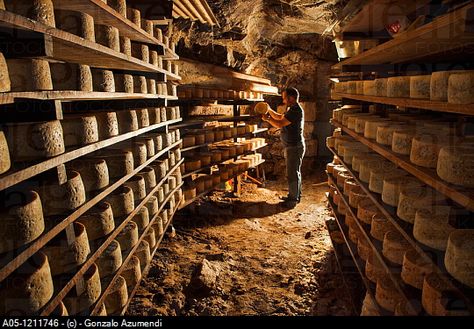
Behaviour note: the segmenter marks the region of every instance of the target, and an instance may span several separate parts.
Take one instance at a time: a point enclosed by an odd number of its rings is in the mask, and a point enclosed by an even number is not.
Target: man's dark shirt
[[[299,103],[298,103],[289,108],[289,109],[284,116],[291,124],[282,128],[281,133],[281,139],[285,146],[299,146],[304,145],[304,137],[303,133],[304,125],[304,112],[302,108]]]

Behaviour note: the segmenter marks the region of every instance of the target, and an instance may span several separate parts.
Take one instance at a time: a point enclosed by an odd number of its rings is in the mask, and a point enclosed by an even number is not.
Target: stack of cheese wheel
[[[115,273],[122,265],[122,255],[120,246],[119,241],[113,240],[107,247],[99,257],[97,262],[98,268],[99,266],[99,271],[101,278],[109,277]]]
[[[427,186],[417,187],[409,186],[405,186],[400,189],[399,201],[398,203],[397,214],[399,218],[405,221],[413,224],[415,220],[415,216],[417,211],[421,209],[428,209],[436,205],[441,205],[446,203],[446,198],[442,195],[433,189]]]
[[[121,274],[126,281],[128,293],[130,293],[140,281],[142,276],[140,265],[140,261],[136,256],[132,256],[126,265],[125,265],[124,269]]]
[[[374,283],[377,283],[378,280],[390,280],[381,261],[379,259],[375,253],[373,253],[367,258],[365,266],[365,272],[367,279],[368,279]]]
[[[364,298],[361,310],[361,316],[379,316],[381,315],[379,307],[377,303],[372,296],[367,293],[366,294]]]
[[[400,169],[394,168],[391,164],[387,167],[372,167],[370,171],[369,184],[369,190],[379,194],[383,194],[383,188],[384,180],[395,177],[402,180],[407,176],[406,172]]]
[[[423,286],[424,277],[428,274],[434,271],[434,266],[433,262],[422,255],[421,255],[415,250],[413,249],[406,252],[403,257],[403,261],[402,268],[401,277],[404,282],[416,288],[421,290]]]
[[[119,241],[121,251],[126,252],[133,248],[138,242],[139,236],[139,232],[137,224],[133,221],[130,221],[120,232],[117,236],[116,239],[118,243]]]
[[[459,229],[452,232],[449,236],[446,250],[445,259],[444,259],[447,271],[457,280],[470,288],[474,288],[474,260],[473,256],[474,250],[474,229]]]
[[[401,76],[399,77],[392,77],[388,78],[387,85],[387,97],[407,98],[410,97],[410,77],[408,76]]]
[[[80,217],[77,221],[83,225],[86,229],[88,237],[90,241],[94,241],[107,235],[112,232],[115,227],[114,219],[111,205],[106,202],[101,202]]]
[[[410,79],[410,98],[419,99],[430,99],[430,91],[431,75],[421,75],[417,76],[411,76]]]
[[[363,91],[364,95],[369,96],[374,96],[376,95],[375,80],[365,80],[363,83]]]
[[[48,258],[43,252],[37,252],[4,280],[0,289],[0,314],[5,316],[12,315],[16,316],[21,315],[34,315],[53,297],[54,288]]]
[[[129,214],[134,211],[134,194],[131,188],[126,186],[122,186],[110,194],[104,200],[109,203],[112,207],[113,213],[116,219]]]
[[[453,210],[450,206],[444,205],[437,205],[419,209],[416,212],[413,230],[413,234],[416,240],[427,246],[441,251],[446,250],[449,234],[456,229],[450,223],[454,216]]]
[[[67,169],[79,172],[81,176],[84,187],[86,192],[96,191],[104,188],[109,185],[109,173],[106,161],[95,157],[88,158],[81,158],[73,161],[67,164]]]
[[[357,216],[363,223],[371,225],[370,224],[372,223],[372,219],[374,215],[376,215],[379,211],[378,212],[378,207],[369,199],[363,199],[365,200],[361,200],[358,204],[357,211]]]
[[[412,141],[412,145],[410,155],[410,161],[415,164],[423,167],[432,168],[436,168],[438,161],[438,156],[440,151],[442,147],[456,145],[457,141],[458,141],[456,137],[452,136],[445,136],[434,134],[422,133],[424,134],[418,134],[414,137]]]
[[[99,298],[101,294],[101,283],[99,274],[99,270],[96,264],[92,264],[83,276],[83,289],[82,293],[78,297],[76,289],[72,289],[64,299],[64,303],[70,315],[76,315],[80,313],[89,309]]]
[[[423,307],[428,314],[434,316],[463,316],[471,314],[466,310],[465,302],[457,297],[457,293],[454,287],[446,276],[434,272],[426,275],[424,278],[422,293],[422,303]]]
[[[22,246],[35,240],[43,233],[45,226],[41,201],[39,195],[33,191],[28,191],[17,197],[8,197],[0,209],[0,254]]]
[[[387,204],[396,207],[398,206],[399,200],[400,192],[402,188],[421,188],[424,184],[416,178],[409,176],[402,176],[400,177],[396,176],[394,177],[387,177],[383,179],[382,201]]]
[[[397,231],[390,231],[385,234],[383,242],[383,249],[382,251],[384,256],[390,261],[395,264],[402,265],[403,261],[403,257],[405,253],[411,249],[410,243]]]
[[[150,216],[149,211],[147,207],[141,207],[138,212],[133,218],[132,221],[136,223],[139,231],[141,233],[148,225],[150,221]]]
[[[469,188],[474,187],[474,166],[473,168],[474,160],[474,144],[466,143],[453,146],[445,146],[440,149],[439,155],[436,168],[437,168],[437,173],[440,178],[450,183]]]
[[[105,304],[108,315],[118,315],[122,310],[125,306],[128,300],[128,295],[127,284],[125,280],[122,276],[118,276],[114,281],[111,288],[108,293],[105,299]]]
[[[402,296],[394,284],[392,280],[388,279],[383,280],[378,280],[376,287],[376,294],[375,296],[376,300],[381,307],[389,311],[394,312],[397,304],[403,301],[403,297]]]
[[[59,274],[68,273],[74,270],[86,261],[90,252],[90,248],[87,233],[85,227],[76,221],[73,226],[75,236],[74,241],[68,241],[65,230],[64,231],[51,240],[42,250],[48,257],[47,258],[55,261],[50,263],[51,274],[54,276]]]
[[[369,199],[367,195],[359,185],[358,187],[356,187],[349,192],[349,203],[351,207],[358,208],[358,207],[361,202]]]
[[[377,135],[378,128],[380,127],[389,126],[394,123],[389,119],[387,118],[379,118],[381,119],[371,120],[367,121],[363,132],[365,138],[372,139],[376,139]]]
[[[467,71],[465,72],[454,73],[449,76],[448,85],[448,102],[455,104],[470,104],[474,103],[474,95],[473,91],[474,81],[474,71]]]
[[[394,226],[384,215],[380,213],[377,213],[373,215],[371,224],[371,228],[370,232],[371,236],[380,241],[383,241],[386,233],[397,229]]]
[[[384,145],[390,146],[392,145],[393,137],[394,132],[397,131],[407,129],[409,126],[405,124],[399,123],[395,123],[397,124],[393,124],[381,125],[377,127],[376,140],[376,142],[381,144]]]
[[[104,159],[106,162],[109,175],[109,178],[120,178],[129,174],[133,172],[134,168],[134,160],[133,153],[128,150],[105,150],[107,151],[102,151],[93,156],[94,157],[100,159]]]

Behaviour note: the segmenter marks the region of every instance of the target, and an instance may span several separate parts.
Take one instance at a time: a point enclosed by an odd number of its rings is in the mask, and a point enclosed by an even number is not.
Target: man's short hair
[[[293,96],[298,102],[299,98],[299,92],[296,88],[292,87],[290,87],[286,89],[285,90],[287,94],[287,97]]]

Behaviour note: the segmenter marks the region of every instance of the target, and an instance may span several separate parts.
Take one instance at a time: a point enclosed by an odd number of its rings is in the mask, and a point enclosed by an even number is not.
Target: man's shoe
[[[298,201],[287,200],[281,203],[281,205],[282,207],[287,209],[291,209],[295,208],[298,203]]]
[[[292,201],[297,203],[301,203],[300,202],[299,198],[298,200],[291,199],[287,196],[282,196],[284,197],[280,197],[280,200],[287,201]]]

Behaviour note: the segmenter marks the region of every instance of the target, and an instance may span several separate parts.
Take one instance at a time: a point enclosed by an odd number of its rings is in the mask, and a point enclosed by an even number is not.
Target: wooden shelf
[[[167,121],[131,132],[114,137],[73,150],[35,164],[33,164],[23,169],[18,169],[14,171],[11,170],[4,174],[0,175],[0,191],[12,186],[25,180],[33,177],[41,173],[56,167],[60,165],[88,154],[112,145],[146,133],[156,129],[180,122],[183,120],[181,119]]]
[[[236,138],[244,138],[247,136],[252,136],[257,134],[262,133],[268,130],[268,128],[263,128],[259,130],[254,132],[248,133],[242,134],[244,135],[239,135],[235,137],[228,138],[217,142],[207,143],[192,146],[181,149],[181,152],[186,152],[197,149],[206,147],[214,144],[223,142],[235,139]],[[265,146],[258,147],[261,148],[268,145],[268,144],[263,145]]]
[[[474,295],[472,291],[468,292],[463,292],[464,288],[461,284],[451,277],[444,265],[444,252],[427,247],[417,242],[413,235],[413,225],[398,218],[396,214],[396,208],[386,205],[382,200],[380,196],[370,191],[367,184],[363,182],[359,179],[357,174],[353,171],[352,167],[345,163],[338,155],[334,149],[328,148],[339,160],[348,171],[354,179],[380,211],[393,225],[410,244],[424,260],[432,263],[436,272],[442,274],[441,278],[450,278],[449,284],[457,288],[457,293],[460,298],[465,301],[467,305],[470,305],[471,311],[474,315]],[[436,261],[433,261],[433,255]]]
[[[129,93],[113,92],[93,92],[71,91],[38,91],[36,92],[10,92],[0,93],[0,104],[9,104],[14,103],[16,99],[52,100],[73,101],[100,100],[109,100],[132,99],[152,99],[175,100],[179,98],[172,96],[168,96],[153,94]]]
[[[417,61],[425,61],[430,58],[437,57],[442,61],[452,55],[460,56],[463,61],[466,57],[466,53],[472,54],[472,46],[474,43],[474,35],[472,27],[472,21],[474,5],[470,4],[460,9],[443,16],[437,18],[433,21],[415,30],[403,33],[393,39],[351,58],[345,60],[333,66],[333,70],[341,70],[344,65],[380,64],[393,63],[400,63]]]
[[[106,188],[90,200],[68,215],[52,229],[44,233],[34,241],[25,247],[18,249],[19,253],[12,258],[14,259],[6,259],[2,261],[0,272],[0,283],[34,254],[48,243],[52,239],[61,232],[69,225],[101,201],[108,195],[118,188],[124,183],[142,170],[151,163],[174,148],[179,146],[182,142],[181,140],[164,149],[149,159],[143,164],[137,167],[129,174],[121,178],[117,181]]]
[[[88,65],[97,68],[139,71],[160,73],[168,76],[168,80],[179,80],[176,75],[171,74],[167,71],[133,57],[124,54],[72,34],[37,22],[24,17],[4,10],[0,10],[0,26],[15,29],[36,33],[43,37],[43,45],[45,49],[45,54],[39,57],[47,59],[64,61],[70,63],[75,63]]]
[[[148,201],[165,181],[175,170],[179,168],[179,164],[171,170],[168,173],[152,191],[137,205],[136,206],[133,212],[126,216],[126,218],[115,228],[113,232],[108,235],[105,241],[101,244],[99,248],[92,253],[84,264],[81,265],[79,270],[74,275],[71,279],[45,306],[42,310],[41,315],[45,316],[50,314],[66,296],[69,291],[73,288],[82,277],[83,275],[89,268],[100,256],[103,252],[117,236],[134,217],[142,207],[144,207]],[[182,183],[169,193],[163,203],[160,205],[159,212],[163,209],[171,197],[182,185]],[[103,301],[107,292],[111,289],[110,283],[101,293],[101,297],[98,301]],[[123,263],[117,273],[121,273],[125,268],[126,263]],[[135,251],[139,245],[137,244],[131,251]],[[120,274],[115,274],[112,280],[113,281]],[[126,258],[127,263],[130,259],[130,253]],[[140,241],[145,237],[142,234]]]
[[[407,98],[397,98],[374,96],[369,96],[356,94],[336,93],[335,95],[340,97],[345,98],[367,102],[383,104],[411,108],[415,108],[442,112],[469,115],[471,116],[474,115],[474,104],[454,104],[446,102],[426,100],[415,99]]]
[[[337,122],[331,121],[333,125],[342,129],[342,131],[354,138],[356,140],[362,143],[414,176],[426,184],[430,186],[462,206],[474,212],[474,191],[471,189],[467,189],[450,184],[440,179],[435,170],[414,165],[409,161],[409,157],[397,154],[390,149],[370,140]]]

